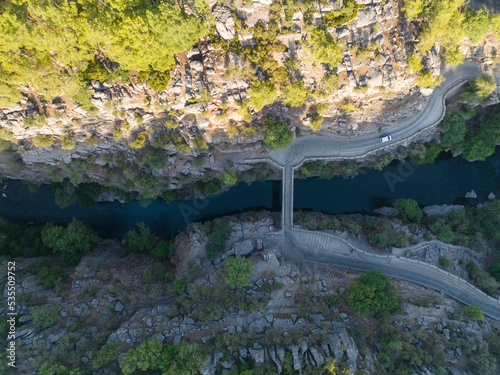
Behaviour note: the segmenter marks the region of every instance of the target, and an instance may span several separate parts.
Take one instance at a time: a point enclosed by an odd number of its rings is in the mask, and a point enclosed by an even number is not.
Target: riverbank
[[[392,287],[400,297],[401,308],[388,319],[381,321],[370,314],[365,316],[355,313],[349,303],[348,294],[360,272],[304,262],[297,264],[286,260],[281,243],[266,235],[274,230],[279,216],[262,212],[226,217],[222,220],[228,224],[228,237],[224,247],[214,258],[206,258],[205,245],[209,242],[210,228],[199,223],[192,224],[175,239],[176,253],[161,261],[128,247],[116,240],[102,240],[73,267],[65,268],[66,275],[51,286],[41,269],[49,267],[38,259],[17,259],[20,345],[26,349],[17,357],[21,373],[35,374],[36,370],[56,363],[69,369],[106,369],[120,371],[130,350],[150,340],[157,340],[164,345],[197,345],[204,349],[201,364],[207,374],[238,367],[246,366],[270,375],[286,371],[299,372],[324,367],[330,357],[352,373],[370,374],[392,365],[382,360],[388,349],[383,344],[388,337],[403,344],[400,350],[391,349],[391,358],[402,367],[414,368],[415,364],[407,360],[408,352],[422,360],[415,366],[432,373],[448,370],[461,375],[468,369],[480,375],[475,358],[481,354],[490,360],[479,364],[488,371],[494,358],[485,345],[495,348],[499,339],[498,322],[485,317],[480,322],[466,316],[463,305],[434,291],[403,281],[391,281]],[[227,286],[227,259],[233,259],[235,254],[242,254],[252,266],[252,273],[247,285],[236,289]],[[422,343],[422,352],[412,353],[413,343]],[[34,316],[44,316],[43,325],[35,323]],[[44,342],[43,349],[34,346],[36,342]]]

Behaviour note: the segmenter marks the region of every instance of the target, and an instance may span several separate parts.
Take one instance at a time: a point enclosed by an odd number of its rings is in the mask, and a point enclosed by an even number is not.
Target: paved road
[[[321,232],[303,231],[294,230],[293,235],[296,240],[295,243],[304,259],[310,262],[314,262],[363,271],[370,270],[376,268],[388,276],[412,282],[440,291],[465,304],[479,306],[485,315],[500,321],[500,302],[493,300],[478,292],[475,287],[446,273],[426,265],[410,261],[404,258],[371,255],[354,250],[347,244],[331,236]]]
[[[422,111],[414,116],[400,121],[386,129],[382,134],[374,133],[352,138],[326,137],[311,135],[296,139],[287,150],[270,152],[266,157],[283,168],[282,217],[282,236],[284,250],[289,257],[298,261],[309,260],[362,271],[376,268],[390,276],[414,282],[443,292],[464,303],[479,306],[485,314],[500,321],[500,304],[479,293],[474,287],[428,266],[411,262],[402,258],[380,258],[351,250],[347,245],[340,242],[331,241],[320,234],[311,234],[307,241],[293,229],[293,185],[294,169],[306,160],[318,158],[327,160],[344,159],[363,156],[380,150],[387,145],[403,144],[420,132],[439,123],[445,114],[445,99],[456,92],[460,86],[483,73],[480,67],[470,61],[455,67],[449,67],[443,73],[445,80],[430,96],[426,105]],[[390,133],[393,140],[387,144],[381,144],[379,138]],[[500,84],[500,72],[494,71],[495,78]]]

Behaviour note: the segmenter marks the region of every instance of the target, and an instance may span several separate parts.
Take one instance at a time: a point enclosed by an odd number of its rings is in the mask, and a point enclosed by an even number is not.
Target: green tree
[[[221,176],[221,181],[226,185],[234,185],[238,182],[238,178],[235,172],[231,171],[225,171],[222,177]]]
[[[335,92],[338,90],[339,86],[339,77],[337,74],[333,73],[328,73],[330,74],[325,75],[323,79],[323,90],[330,94]]]
[[[374,314],[380,318],[386,318],[393,311],[399,307],[399,303],[397,295],[392,289],[389,278],[377,270],[371,270],[360,275],[351,286],[347,294],[347,301],[349,306],[357,313],[361,315]]]
[[[436,235],[438,236],[438,239],[444,242],[448,242],[450,243],[454,241],[455,235],[450,225],[442,218],[437,218],[430,226],[430,230]]]
[[[321,126],[324,120],[325,119],[321,116],[317,116],[312,119],[311,120],[309,124],[310,128],[314,131],[318,131],[321,130]]]
[[[419,14],[423,12],[425,3],[424,0],[406,0],[405,5],[402,9],[404,12],[406,17],[411,19],[412,18],[417,18]]]
[[[263,122],[264,124],[264,145],[271,150],[276,149],[285,149],[289,147],[293,141],[293,132],[289,130],[288,126],[282,121],[273,120],[269,118],[265,118]]]
[[[61,148],[64,150],[70,150],[74,149],[75,146],[73,140],[68,136],[64,136],[60,138],[60,140]]]
[[[283,103],[291,107],[297,107],[302,106],[305,102],[310,96],[310,92],[305,87],[302,81],[297,81],[288,85],[284,88],[282,93],[283,99]]]
[[[175,245],[173,240],[169,241],[160,241],[159,243],[152,252],[153,257],[161,261],[167,260],[175,255],[177,249]]]
[[[500,282],[500,262],[494,262],[492,263],[491,263],[488,269],[489,272],[496,280]]]
[[[487,33],[491,30],[491,25],[492,25],[490,17],[481,9],[477,11],[470,8],[465,8],[465,17],[464,21],[462,25],[463,30],[466,36],[470,38],[473,44],[476,45],[482,42]]]
[[[417,202],[415,200],[398,198],[394,202],[393,206],[397,211],[399,216],[403,221],[408,222],[420,223],[424,216],[423,210],[419,207]]]
[[[43,244],[51,249],[56,253],[60,255],[62,264],[71,265],[77,263],[81,255],[91,250],[94,245],[99,242],[100,238],[95,232],[86,226],[79,220],[74,219],[66,228],[49,223],[45,225],[41,232],[41,236]]]
[[[253,272],[253,266],[252,262],[238,254],[233,258],[226,258],[225,263],[225,268],[226,274],[225,281],[229,286],[234,287],[240,288],[250,283]]]
[[[469,275],[470,280],[477,286],[484,291],[489,294],[493,294],[499,287],[499,283],[490,275],[485,271],[471,262],[466,265],[466,269]]]
[[[421,71],[417,81],[417,86],[420,88],[434,88],[438,86],[444,81],[444,77],[440,76],[434,77],[430,71],[424,71],[426,70],[422,71]]]
[[[478,105],[484,102],[497,88],[495,80],[493,76],[488,75],[484,74],[476,78],[462,90],[462,92],[460,95],[460,100],[474,105]]]
[[[342,61],[343,55],[343,50],[334,41],[333,37],[328,31],[326,25],[320,25],[311,32],[310,37],[306,44],[306,47],[314,61],[327,64],[334,66],[338,65]]]
[[[118,344],[115,342],[110,342],[102,347],[95,355],[93,360],[93,364],[94,368],[98,369],[103,367],[116,358],[118,354]]]
[[[258,79],[253,81],[252,85],[249,91],[251,98],[248,104],[249,106],[253,107],[256,111],[260,111],[263,107],[274,102],[277,97],[277,93],[276,84],[271,80],[264,80]]]

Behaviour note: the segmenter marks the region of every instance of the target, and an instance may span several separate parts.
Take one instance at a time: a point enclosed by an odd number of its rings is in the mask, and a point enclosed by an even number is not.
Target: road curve
[[[306,261],[313,262],[362,271],[377,269],[390,277],[413,282],[444,293],[465,304],[479,306],[485,315],[500,321],[500,301],[487,296],[465,281],[426,264],[416,262],[403,257],[385,256],[375,255],[355,250],[344,241],[340,241],[333,236],[321,232],[298,230],[293,230],[294,237],[298,240],[296,244],[301,254]]]

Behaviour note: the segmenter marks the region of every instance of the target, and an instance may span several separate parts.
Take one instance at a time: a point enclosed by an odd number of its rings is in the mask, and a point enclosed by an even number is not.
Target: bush
[[[37,147],[41,147],[43,148],[52,146],[54,143],[54,142],[51,136],[47,135],[36,135],[32,140],[33,145]]]
[[[225,267],[226,273],[225,282],[231,287],[235,287],[240,288],[250,283],[253,272],[253,266],[252,262],[238,254],[233,258],[226,258],[225,263]]]
[[[406,0],[405,5],[402,9],[404,12],[406,17],[411,19],[412,18],[417,18],[419,14],[423,12],[425,3],[425,0]]]
[[[194,318],[199,321],[205,323],[210,321],[214,321],[219,320],[221,316],[222,308],[221,304],[217,302],[212,302],[198,307],[193,315]]]
[[[248,104],[249,106],[253,107],[256,111],[260,111],[263,107],[274,102],[277,97],[276,85],[273,81],[269,80],[267,81],[258,79],[252,82],[252,86],[249,91],[251,98]]]
[[[52,306],[42,306],[34,309],[30,317],[32,325],[36,329],[45,329],[50,327],[54,325],[58,318],[58,313],[56,308]]]
[[[473,284],[474,284],[484,291],[489,294],[493,294],[497,290],[499,285],[494,278],[485,271],[480,268],[473,263],[469,263],[466,265],[466,269]]]
[[[310,93],[308,89],[306,89],[302,81],[298,81],[288,85],[284,88],[282,93],[283,95],[283,103],[291,107],[299,107],[303,105],[310,96]]]
[[[208,147],[207,143],[205,139],[201,134],[200,136],[196,136],[193,141],[193,147],[197,152],[202,153],[208,151]]]
[[[484,318],[482,310],[479,307],[471,305],[468,305],[464,310],[465,315],[469,318],[479,321],[482,321]]]
[[[225,249],[225,242],[229,236],[229,224],[221,219],[215,219],[212,223],[211,233],[210,234],[206,245],[205,246],[207,257],[212,258],[216,258],[217,254]]]
[[[158,150],[152,149],[153,150],[149,150],[144,159],[145,162],[150,166],[152,170],[157,171],[159,171],[165,169],[168,165],[169,160],[168,155],[167,155],[163,152]]]
[[[225,171],[222,177],[221,178],[222,183],[223,183],[226,185],[234,185],[238,182],[238,178],[235,172],[231,171]]]
[[[147,371],[153,373],[194,375],[200,373],[203,369],[207,356],[206,349],[195,343],[189,344],[182,342],[176,346],[161,343],[156,339],[151,338],[146,340],[135,349],[129,349],[120,365],[120,367],[124,375],[131,375],[139,371],[143,372]]]
[[[443,267],[450,267],[451,265],[451,264],[450,260],[445,257],[441,257],[439,260],[440,265]]]
[[[134,231],[132,230],[128,232],[125,238],[125,245],[130,249],[142,253],[152,251],[155,247],[157,239],[156,235],[152,233],[150,229],[145,227],[145,224],[142,222],[137,224],[138,228],[138,231]]]
[[[114,129],[116,130],[113,130],[113,137],[114,141],[119,141],[123,136],[122,131],[118,129]]]
[[[7,129],[0,128],[0,139],[3,140],[9,140],[13,137],[13,133],[9,131],[5,130]]]
[[[371,270],[360,275],[351,286],[347,294],[347,303],[355,312],[361,315],[374,314],[380,318],[386,318],[393,311],[399,308],[400,304],[396,293],[392,289],[389,277],[385,276],[379,270]]]
[[[60,140],[61,148],[64,150],[70,150],[74,149],[75,146],[73,140],[68,136],[64,136],[60,138]]]
[[[495,281],[500,281],[500,262],[494,262],[489,266],[488,270],[491,275],[497,280]]]
[[[146,138],[147,132],[145,131],[141,131],[143,132],[139,132],[134,140],[130,142],[130,147],[132,147],[134,149],[140,149],[144,147],[146,143]]]
[[[398,198],[394,202],[393,206],[397,211],[399,216],[403,221],[407,222],[411,222],[419,224],[422,220],[424,216],[423,210],[419,207],[417,202],[415,200]]]
[[[179,292],[179,291],[183,292],[185,291],[187,286],[187,282],[185,278],[180,278],[175,281],[173,286],[174,290],[174,292]]]
[[[81,255],[91,250],[94,245],[99,242],[100,238],[95,232],[86,226],[80,221],[73,219],[73,221],[65,228],[61,226],[57,226],[51,223],[46,224],[42,230],[41,235],[42,241],[44,245],[50,248],[56,253],[60,255],[62,264],[67,265],[72,265],[77,263]]]
[[[279,121],[273,120],[269,118],[264,118],[264,145],[271,150],[276,149],[285,149],[289,147],[293,141],[293,132],[289,130],[288,126],[286,125],[284,121]]]
[[[310,128],[314,131],[318,131],[321,130],[321,126],[324,120],[325,119],[321,116],[317,116],[312,119],[311,120],[309,124]]]
[[[430,228],[431,232],[438,236],[438,239],[444,242],[448,242],[449,243],[453,242],[455,235],[452,229],[449,224],[447,224],[445,220],[442,218],[437,218],[430,226]]]
[[[405,231],[398,231],[391,228],[387,228],[381,232],[376,234],[373,238],[373,243],[379,247],[384,248],[388,246],[403,247],[408,244],[408,237]]]
[[[118,344],[115,342],[111,342],[103,346],[96,354],[93,361],[93,366],[97,369],[101,368],[106,365],[110,362],[115,359],[118,354]]]

